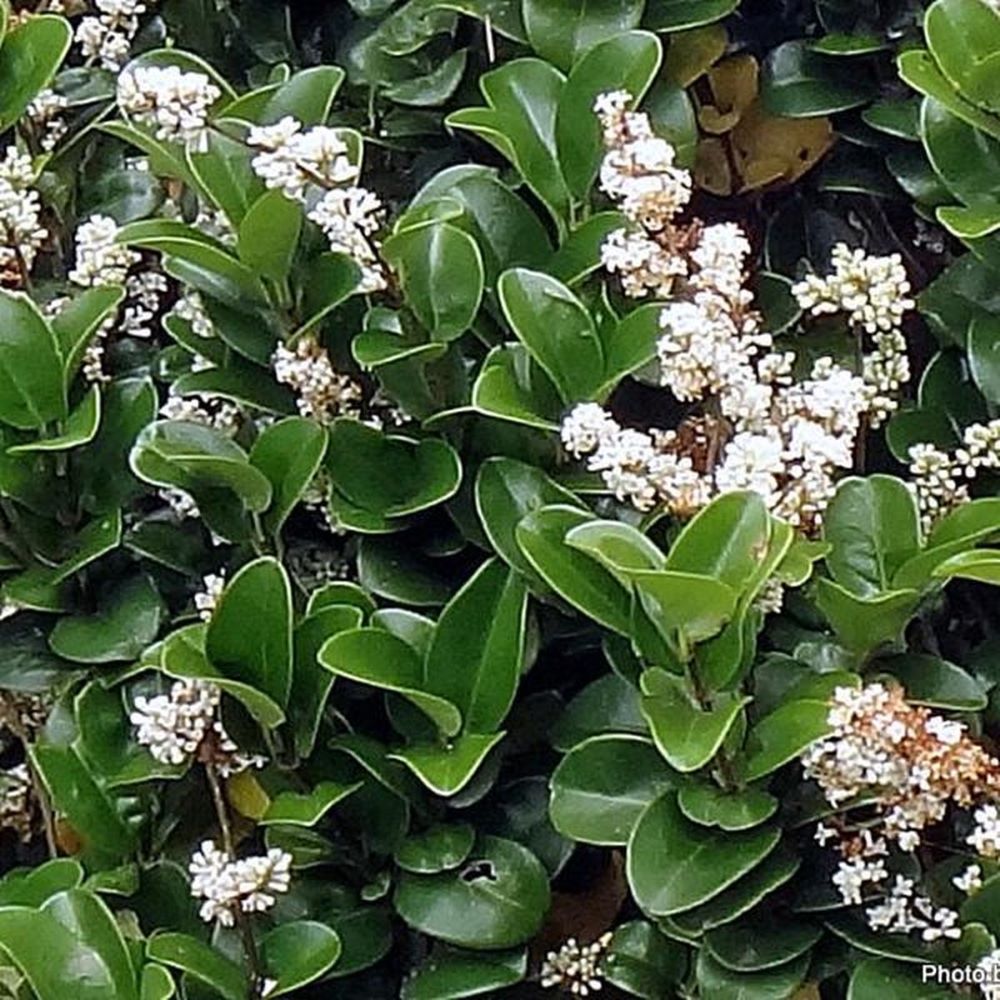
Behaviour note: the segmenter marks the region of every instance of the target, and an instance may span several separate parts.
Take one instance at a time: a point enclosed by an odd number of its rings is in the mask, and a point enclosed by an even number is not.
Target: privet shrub
[[[964,970],[966,992],[996,997],[1000,975],[1000,764],[992,752],[998,718],[1000,469],[1000,12],[981,0],[502,0],[44,0],[0,6],[0,717],[1,725],[0,995],[18,1000],[251,1000],[268,997],[434,1000],[478,996],[590,995],[747,1000],[818,997],[874,1000],[951,995],[921,964]]]

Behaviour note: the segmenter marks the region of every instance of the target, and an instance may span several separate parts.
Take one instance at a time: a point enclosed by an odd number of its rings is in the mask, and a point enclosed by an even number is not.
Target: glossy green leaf
[[[527,591],[524,580],[497,559],[484,564],[443,610],[433,636],[424,669],[428,689],[454,703],[462,714],[466,732],[491,733],[500,726],[512,704],[523,666],[527,605]],[[481,623],[479,628],[469,628],[470,621]]]
[[[483,261],[477,244],[467,233],[450,224],[433,222],[397,233],[386,242],[384,249],[385,256],[400,277],[406,301],[435,340],[450,341],[460,337],[471,325],[478,311],[483,292],[485,277]]]
[[[525,0],[522,4],[522,15],[529,42],[536,53],[567,72],[587,52],[608,38],[638,26],[645,4],[642,0]]]
[[[154,935],[147,944],[147,954],[149,958],[188,974],[209,987],[226,1000],[246,1000],[248,985],[245,974],[239,965],[214,948],[200,940],[189,935],[175,932],[161,932]]]
[[[292,201],[279,191],[270,191],[259,198],[248,210],[239,225],[237,248],[241,260],[259,275],[275,281],[281,281],[288,277],[296,250],[302,223],[302,209],[297,203]]]
[[[594,111],[594,102],[600,94],[620,90],[626,90],[638,105],[658,71],[663,56],[658,38],[647,32],[625,30],[636,27],[644,2],[629,0],[624,4],[613,0],[526,0],[525,16],[533,46],[544,55],[537,42],[543,37],[570,59],[551,59],[563,69],[569,69],[576,55],[587,50],[572,68],[560,98],[556,120],[556,140],[561,170],[574,197],[586,200],[597,174],[604,151],[599,121]],[[605,33],[601,30],[602,15],[609,15],[621,25],[616,31]],[[595,32],[588,40],[580,36],[589,30]],[[578,10],[559,10],[560,6]]]
[[[61,17],[45,14],[23,20],[7,33],[0,52],[0,131],[6,131],[21,118],[30,103],[50,82],[59,68],[71,44],[72,30],[68,21]]]
[[[550,897],[547,874],[538,859],[525,848],[513,841],[486,836],[479,840],[466,862],[457,869],[434,875],[401,874],[394,898],[397,913],[413,928],[448,943],[476,950],[512,948],[530,939],[540,928],[548,910]]]
[[[342,949],[340,940],[335,931],[323,923],[307,920],[298,920],[280,924],[261,938],[261,950],[264,966],[275,982],[269,994],[274,997],[290,994],[323,976],[338,960]]]
[[[653,668],[643,673],[641,680],[642,694],[642,712],[650,727],[656,746],[673,769],[682,772],[690,772],[705,766],[715,755],[748,699],[732,695],[720,695],[713,707],[702,707],[695,702],[684,680],[659,668]]]
[[[287,705],[291,686],[292,664],[292,612],[290,584],[284,567],[273,558],[263,557],[244,566],[227,585],[211,618],[206,635],[206,652],[211,663],[225,675],[260,690],[282,707]]]
[[[738,5],[738,0],[659,0],[654,4],[650,5],[643,23],[652,30],[672,32],[690,29],[718,21],[734,11]]]
[[[439,824],[431,826],[419,833],[411,834],[397,848],[394,854],[394,860],[403,870],[416,874],[435,874],[456,868],[464,862],[472,850],[475,838],[475,832],[472,826],[466,823],[454,824]]]
[[[420,781],[435,794],[443,796],[457,795],[472,781],[492,750],[500,743],[505,733],[484,734],[464,733],[443,746],[431,745],[415,745],[392,754],[391,758],[405,764]]]
[[[266,812],[257,822],[264,826],[278,824],[307,827],[315,826],[338,803],[346,798],[359,788],[359,784],[347,785],[329,781],[321,781],[309,793],[281,792],[271,800]]]
[[[540,508],[527,515],[517,524],[515,535],[521,554],[542,579],[563,598],[579,610],[613,631],[627,636],[630,632],[630,598],[628,592],[608,570],[585,554],[566,544],[565,537],[569,530],[589,521],[591,517],[577,508],[556,504]]]
[[[752,781],[772,772],[786,763],[796,758],[812,743],[828,734],[830,730],[828,721],[829,707],[828,702],[802,699],[787,701],[755,724],[751,729],[747,740],[744,776],[747,781]]]
[[[676,786],[677,780],[649,740],[625,734],[594,736],[575,746],[563,759],[552,774],[550,812],[552,823],[559,832],[575,841],[603,845],[624,845],[643,810],[666,791]]]
[[[765,826],[737,833],[715,830],[691,824],[680,811],[674,793],[669,793],[646,807],[633,831],[628,845],[627,868],[629,884],[639,905],[650,914],[664,916],[690,909],[713,898],[749,872],[769,854],[778,842],[780,830]]]
[[[986,694],[977,679],[960,666],[938,657],[926,654],[909,653],[879,660],[879,669],[888,672],[902,684],[907,693],[907,700],[920,704],[959,711],[975,711],[983,709],[987,703]]]
[[[761,87],[761,96],[768,111],[773,114],[788,117],[809,117],[829,114],[850,109],[866,103],[874,95],[874,87],[864,71],[853,70],[810,50],[807,42],[791,41],[778,46],[769,53],[763,68]]]
[[[673,992],[684,977],[688,961],[686,949],[678,943],[669,939],[648,921],[634,920],[616,927],[602,964],[604,979],[630,995],[650,1000],[656,1000]]]
[[[916,590],[904,589],[887,591],[876,596],[864,598],[856,596],[841,586],[825,578],[817,581],[817,605],[826,616],[843,645],[854,651],[872,650],[884,645],[898,642],[907,623],[919,603],[920,595]]]
[[[453,1000],[482,995],[494,995],[496,991],[512,986],[523,980],[527,971],[527,954],[525,950],[475,954],[450,948],[438,948],[415,972],[402,983],[401,1000]]]
[[[34,302],[23,293],[1,290],[0,295],[0,421],[15,427],[27,429],[39,428],[48,422],[67,416],[66,391],[63,378],[63,360],[56,336]],[[0,64],[5,48],[0,48]]]
[[[733,831],[748,829],[770,818],[778,808],[777,798],[760,788],[745,788],[734,791],[727,791],[712,783],[693,783],[682,786],[678,792],[678,804],[682,813],[690,820],[704,826],[717,826],[724,830]]]
[[[319,662],[337,675],[403,695],[430,718],[444,736],[455,736],[462,728],[462,717],[458,708],[448,700],[433,693],[428,689],[423,665],[416,653],[405,641],[379,628],[366,627],[340,633],[329,639],[319,651]]]

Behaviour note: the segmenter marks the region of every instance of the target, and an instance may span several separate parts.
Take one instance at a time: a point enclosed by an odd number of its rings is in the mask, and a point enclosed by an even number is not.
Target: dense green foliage
[[[1000,845],[982,832],[1000,792],[1000,766],[988,757],[998,732],[1000,533],[1000,12],[986,0],[146,0],[0,2],[0,231],[0,825],[0,996],[20,1000],[528,997],[602,983],[602,996],[888,1000],[950,993],[920,981],[920,963],[1000,966]],[[761,317],[742,301],[726,350],[790,352],[755,420],[731,410],[732,386],[679,390],[696,350],[662,346],[709,272],[697,242],[739,223],[753,250],[742,272]],[[903,792],[860,779],[835,801],[817,749],[846,736],[830,706],[878,685],[898,698],[875,723],[910,754],[963,752],[964,783],[921,772],[932,805],[915,851],[888,818]],[[606,167],[642,120],[674,149],[668,217],[640,225]],[[854,263],[900,255],[872,326],[795,284],[830,271],[839,243],[864,250]],[[656,244],[684,268],[634,291],[606,251],[621,230]],[[853,901],[842,880],[852,853],[910,883],[925,911],[906,927],[878,923],[890,876],[869,871]],[[851,416],[844,400],[872,389],[871,364],[908,364]],[[772,434],[784,443],[761,472],[749,447]],[[815,399],[839,376],[844,387],[821,421]],[[839,449],[811,478],[801,471],[824,448]],[[603,419],[600,443],[572,425]],[[636,455],[601,464],[608,443]],[[601,96],[626,91],[615,113]]]

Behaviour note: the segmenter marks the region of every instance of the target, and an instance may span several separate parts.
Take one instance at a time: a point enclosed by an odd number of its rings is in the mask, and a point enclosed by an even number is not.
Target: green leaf
[[[831,729],[828,722],[829,706],[826,701],[806,700],[793,700],[784,703],[753,726],[747,740],[744,773],[745,780],[752,781],[772,772],[800,755],[802,751],[812,743],[828,734]]]
[[[125,289],[118,286],[88,288],[65,305],[49,320],[64,360],[65,371],[64,378],[67,384],[75,377],[81,363],[85,349],[91,342],[99,329],[117,309],[125,297]]]
[[[555,253],[551,255],[543,268],[555,278],[571,287],[601,267],[601,248],[606,238],[613,232],[625,227],[625,217],[617,211],[596,212],[572,230]]]
[[[437,823],[419,833],[411,834],[399,845],[394,853],[394,859],[397,865],[404,870],[416,874],[435,874],[456,868],[467,859],[472,850],[475,838],[474,828],[467,823],[453,824]]]
[[[497,559],[484,564],[444,608],[435,630],[425,665],[426,682],[429,689],[454,703],[462,714],[466,732],[491,733],[499,727],[513,703],[523,665],[528,591],[523,580]],[[481,623],[479,628],[469,628],[472,622]]]
[[[209,623],[206,636],[206,653],[211,663],[225,675],[260,690],[282,707],[287,705],[291,687],[292,663],[292,615],[291,590],[286,571],[278,561],[269,557],[263,557],[244,566],[227,585]]]
[[[394,899],[397,912],[407,924],[421,932],[454,945],[475,950],[513,948],[530,939],[540,929],[549,907],[550,898],[548,876],[538,859],[519,843],[485,835],[480,838],[468,860],[460,868],[434,875],[417,875],[405,872],[400,877]]]
[[[589,312],[571,291],[555,279],[544,273],[518,268],[503,273],[498,284],[498,293],[505,317],[519,339],[556,385],[566,403],[586,400],[602,385],[605,369],[604,350]]]
[[[272,503],[263,518],[264,525],[275,537],[279,534],[285,522],[308,488],[321,465],[327,448],[327,434],[313,421],[298,417],[290,417],[264,429],[255,441],[249,456],[250,464],[264,473],[272,486]]]
[[[246,1000],[248,984],[243,971],[239,965],[208,944],[187,934],[160,931],[152,936],[147,945],[147,954],[149,958],[188,974],[213,989],[226,1000]]]
[[[588,49],[570,73],[559,102],[556,121],[556,139],[560,165],[568,186],[576,199],[585,200],[597,175],[604,152],[600,124],[594,110],[594,102],[600,94],[620,90],[628,91],[636,107],[658,72],[662,57],[661,45],[655,35],[645,32],[625,30],[637,26],[644,0],[626,0],[625,4],[611,0],[526,0],[525,13],[530,37],[532,20],[538,25],[545,23],[544,36],[552,40],[552,45],[573,56],[568,50],[576,46],[579,52]],[[633,21],[615,32],[601,33],[599,19],[610,14],[618,22]],[[595,28],[597,34],[581,46],[580,34]],[[559,59],[550,59],[564,69],[569,69],[574,59],[570,58],[564,65]],[[567,31],[567,15],[571,13],[573,28]],[[532,45],[544,55],[533,36]]]
[[[176,989],[172,978],[165,967],[152,963],[147,963],[142,967],[140,986],[140,1000],[171,1000],[175,995]]]
[[[458,708],[450,701],[433,693],[428,689],[421,660],[411,646],[396,636],[380,628],[366,627],[339,633],[327,641],[319,651],[319,663],[339,676],[400,694],[419,708],[432,720],[443,736],[453,737],[462,729],[462,717]]]
[[[150,579],[143,574],[125,579],[112,592],[97,614],[65,617],[58,621],[50,636],[50,644],[54,652],[68,660],[80,663],[106,663],[135,659],[157,637],[163,616],[164,606],[159,594]]]
[[[297,71],[275,88],[262,88],[243,95],[225,106],[221,114],[228,119],[235,118],[254,124],[266,125],[275,124],[286,116],[291,116],[307,127],[326,124],[335,96],[345,77],[345,71],[338,66],[324,65]]]
[[[659,0],[650,9],[643,23],[651,30],[673,32],[693,28],[712,23],[725,17],[738,7],[740,0]]]
[[[961,552],[944,561],[933,570],[933,577],[945,579],[956,577],[994,584],[1000,583],[1000,550],[971,550],[965,552]]]
[[[552,504],[578,505],[576,495],[560,486],[535,466],[506,457],[494,456],[483,462],[476,477],[475,490],[476,510],[485,533],[495,551],[514,569],[533,580],[540,579],[522,553],[515,536],[517,523],[531,512]]]
[[[556,768],[551,777],[550,818],[556,830],[575,841],[607,846],[625,845],[636,821],[647,806],[669,789],[676,787],[678,781],[650,741],[633,735],[613,734],[592,737],[575,746]]]
[[[570,70],[576,62],[596,45],[611,37],[637,27],[643,14],[644,0],[524,0],[522,7],[523,22],[530,44],[537,54],[564,71]],[[617,89],[609,86],[601,90]]]
[[[32,300],[23,293],[0,290],[0,421],[22,429],[40,428],[47,422],[64,418],[67,414],[66,391],[63,376],[63,360],[55,334]],[[2,61],[7,45],[0,48],[0,74],[2,74]]]
[[[400,996],[402,1000],[453,1000],[482,995],[490,995],[522,981],[527,973],[527,952],[523,950],[478,954],[447,948],[438,948],[415,972],[404,980]]]
[[[73,749],[52,744],[36,744],[30,751],[31,761],[41,777],[54,807],[68,819],[74,830],[83,842],[85,851],[100,859],[120,859],[130,854],[135,845],[135,834],[120,816],[112,800],[99,786],[93,775]]]
[[[566,228],[571,197],[559,166],[555,135],[556,114],[565,79],[559,71],[543,60],[527,58],[513,60],[480,76],[480,87],[488,103],[488,108],[467,108],[448,115],[446,124],[473,132],[495,147],[515,165],[527,184],[549,210],[561,232]]]
[[[592,736],[610,733],[648,736],[648,728],[640,713],[637,686],[641,667],[636,664],[634,684],[616,673],[605,674],[585,687],[572,698],[549,733],[550,742],[557,750],[568,752],[578,744]],[[629,642],[622,637],[613,637],[617,641],[631,649]]]
[[[212,203],[223,212],[234,231],[238,233],[252,205],[265,195],[264,184],[254,171],[252,165],[253,152],[243,143],[213,130],[207,134],[205,150],[186,150],[186,159],[191,172]]]
[[[51,915],[61,925],[74,934],[83,945],[92,950],[107,971],[115,991],[115,996],[124,1000],[134,1000],[137,996],[137,977],[132,958],[115,917],[98,896],[82,888],[74,888],[50,897],[42,907],[43,912]]]
[[[628,592],[608,570],[585,554],[568,545],[564,539],[569,530],[592,519],[589,515],[575,507],[557,504],[538,508],[518,522],[515,535],[521,554],[544,581],[563,598],[579,610],[606,627],[623,635],[630,635],[630,597]]]
[[[31,101],[50,83],[60,66],[71,44],[72,32],[70,25],[64,18],[50,15],[35,15],[22,21],[4,36],[0,55],[0,131],[6,131],[22,117]]]
[[[728,969],[716,961],[706,949],[702,947],[697,960],[697,976],[700,996],[707,1000],[742,1000],[751,996],[756,1000],[783,1000],[793,994],[806,975],[809,965],[808,955],[772,969],[754,973],[738,973]]]
[[[0,911],[0,938],[5,952],[24,975],[37,1000],[65,1000],[67,986],[78,1000],[118,1000],[117,985],[100,954],[47,911],[18,906],[1,906]]]
[[[457,795],[471,782],[491,751],[500,743],[505,733],[483,734],[464,733],[443,746],[412,746],[390,755],[391,759],[404,763],[423,784],[437,795],[446,796]]]
[[[307,827],[313,827],[338,803],[346,798],[362,786],[358,783],[349,785],[330,781],[321,781],[309,793],[281,792],[271,800],[266,812],[257,822],[263,826],[278,824]]]
[[[294,342],[300,338],[315,333],[329,314],[355,291],[360,283],[361,273],[357,264],[348,255],[336,253],[323,253],[316,257],[305,270],[305,278],[302,290],[304,314],[308,317],[289,339]]]
[[[467,50],[457,50],[445,59],[429,73],[393,84],[385,89],[385,93],[394,103],[417,107],[436,107],[446,102],[456,91],[465,72],[467,61]]]
[[[237,496],[248,510],[260,512],[266,510],[272,499],[271,485],[265,475],[250,464],[244,451],[226,436],[207,426],[177,421],[155,421],[143,429],[130,452],[130,467],[140,478],[157,486],[172,486],[192,494],[199,501],[206,491],[228,490]]]
[[[84,878],[84,869],[77,860],[69,858],[53,858],[34,868],[15,869],[7,873],[0,882],[0,906],[18,905],[37,908],[42,906],[46,900],[57,893],[80,886]]]
[[[1000,138],[1000,118],[983,110],[963,97],[943,74],[930,53],[923,49],[908,49],[900,54],[897,59],[899,74],[904,81],[916,90],[938,101],[957,117],[996,138]]]
[[[923,977],[907,965],[887,959],[868,958],[855,966],[848,988],[847,1000],[947,1000],[954,995],[953,991],[934,983],[923,982]]]
[[[920,592],[910,589],[891,590],[874,597],[863,598],[857,596],[833,581],[821,577],[817,582],[816,602],[833,627],[839,640],[849,649],[856,652],[870,651],[884,645],[898,642],[907,623],[912,616],[920,600]]]
[[[350,504],[379,517],[399,517],[423,511],[450,498],[459,488],[462,470],[458,455],[446,442],[436,439],[414,440],[403,436],[387,435],[350,418],[339,418],[332,424],[326,460],[335,488]]]
[[[482,255],[474,239],[462,230],[447,223],[432,222],[427,224],[407,229],[389,238],[384,245],[384,254],[399,276],[407,303],[434,340],[447,342],[460,337],[473,323],[482,298],[485,276]]]
[[[908,701],[933,707],[964,711],[977,711],[986,707],[987,696],[979,682],[964,669],[939,657],[925,654],[907,653],[878,661],[878,666],[897,679],[905,689]]]
[[[769,53],[764,64],[761,85],[761,97],[767,110],[772,114],[787,117],[810,117],[831,114],[866,104],[874,94],[874,87],[864,70],[845,66],[811,51],[807,41],[791,41],[778,46]]]
[[[989,5],[978,0],[936,0],[926,11],[924,26],[928,46],[942,71],[955,88],[975,103],[994,110],[1000,109],[1000,90],[994,77],[1000,51],[1000,17]]]
[[[98,386],[93,386],[83,398],[79,405],[69,415],[64,424],[60,433],[8,448],[8,454],[61,451],[69,450],[88,443],[96,436],[100,422],[102,397]]]
[[[717,752],[748,699],[734,695],[721,695],[716,698],[716,704],[709,709],[699,707],[688,692],[686,681],[659,668],[653,668],[642,673],[641,683],[643,695],[641,703],[642,712],[650,727],[656,746],[673,769],[682,772],[696,771],[710,762]]]
[[[698,934],[705,930],[725,924],[749,911],[770,893],[789,881],[801,866],[801,856],[780,844],[759,864],[729,888],[715,896],[705,904],[672,917],[671,920],[688,933]]]
[[[473,409],[484,415],[547,431],[557,430],[563,405],[556,389],[546,373],[535,362],[521,343],[509,343],[493,348],[482,365],[473,387],[471,401]]]
[[[323,591],[318,589],[311,596],[307,616],[296,626],[293,637],[294,663],[292,687],[288,707],[288,715],[294,731],[296,751],[302,759],[310,755],[315,744],[320,723],[335,676],[318,663],[318,653],[325,642],[335,634],[360,627],[364,619],[364,612],[359,608],[346,603],[325,605]],[[328,597],[339,599],[340,595],[335,592]]]
[[[286,720],[282,707],[267,694],[246,682],[224,674],[209,661],[205,653],[205,626],[199,623],[175,631],[160,644],[161,661],[160,665],[163,671],[172,677],[207,679],[241,702],[254,719],[266,728],[274,728]]]
[[[669,793],[647,806],[630,837],[627,858],[628,880],[636,900],[644,910],[656,916],[664,916],[690,909],[716,896],[754,868],[775,848],[781,830],[766,826],[734,834],[691,824],[680,811],[674,793]]]
[[[419,607],[436,607],[445,604],[453,589],[453,581],[438,568],[435,561],[412,549],[410,545],[394,537],[389,539],[363,538],[359,547],[357,562],[358,577],[361,584],[375,595],[393,602]]]
[[[712,577],[668,570],[658,571],[632,571],[631,576],[640,604],[662,637],[682,660],[687,659],[691,644],[703,641],[717,634],[732,617],[736,608],[737,594],[732,588]]]
[[[683,814],[692,821],[704,826],[718,826],[725,831],[737,831],[751,828],[770,818],[778,808],[778,801],[774,796],[759,788],[745,788],[734,791],[727,791],[712,783],[692,784],[681,786],[678,793],[678,804]]]
[[[671,547],[666,563],[666,569],[712,577],[740,592],[766,559],[771,530],[771,521],[760,495],[752,492],[735,492],[722,495],[710,504],[688,523]]]
[[[591,520],[570,530],[566,536],[567,544],[589,554],[615,574],[626,588],[631,582],[630,571],[659,570],[664,567],[664,557],[656,545],[637,529],[623,522],[607,520]]]
[[[239,225],[237,248],[240,259],[259,275],[279,282],[285,280],[289,274],[297,247],[303,219],[301,206],[287,198],[282,192],[274,190],[263,194],[248,210]]]
[[[939,101],[927,96],[921,104],[920,129],[927,155],[935,171],[951,193],[968,205],[990,205],[996,203],[992,194],[1000,178],[1000,168],[996,160],[1000,145],[996,139],[958,117]]]
[[[1000,402],[1000,317],[984,314],[974,318],[968,330],[967,352],[970,369],[976,384],[982,392],[987,401],[993,404]]]
[[[601,970],[604,979],[630,995],[652,1000],[671,995],[684,977],[688,962],[687,951],[684,946],[666,937],[652,924],[643,920],[634,920],[616,927],[603,961]]]
[[[325,924],[309,920],[297,920],[279,925],[261,938],[261,949],[263,962],[269,976],[277,982],[268,995],[276,997],[288,994],[318,979],[337,963],[342,949],[340,939],[336,932]]]
[[[808,951],[822,935],[822,929],[807,922],[775,921],[770,916],[766,922],[752,916],[709,931],[705,936],[705,946],[715,960],[728,969],[738,972],[755,972],[774,968],[791,961]]]

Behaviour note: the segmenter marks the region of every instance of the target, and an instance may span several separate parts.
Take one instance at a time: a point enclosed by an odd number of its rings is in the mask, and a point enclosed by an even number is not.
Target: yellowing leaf
[[[727,195],[733,191],[733,178],[727,154],[725,141],[717,138],[707,138],[698,144],[694,173],[696,184],[701,188],[715,195]]]
[[[715,106],[719,112],[724,115],[735,113],[738,118],[753,105],[757,98],[759,90],[759,65],[753,56],[744,54],[728,58],[716,64],[708,72],[708,82],[715,100]]]
[[[226,796],[230,804],[239,814],[255,821],[259,820],[266,814],[271,802],[270,798],[251,771],[245,771],[234,776],[227,781],[226,788]]]
[[[686,88],[705,73],[724,54],[728,39],[725,28],[719,23],[672,34],[663,65],[663,77],[680,86]]]

